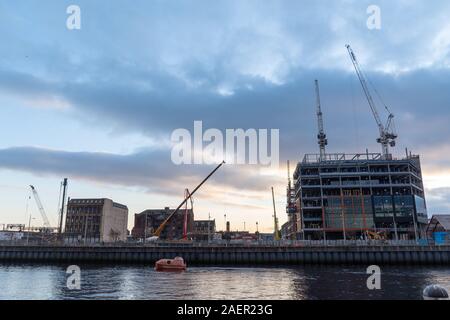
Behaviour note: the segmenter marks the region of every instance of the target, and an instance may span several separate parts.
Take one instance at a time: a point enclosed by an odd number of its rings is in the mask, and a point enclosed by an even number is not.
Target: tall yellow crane
[[[280,232],[278,226],[278,220],[276,216],[276,210],[274,196],[274,192],[273,187],[271,187],[272,193],[273,206],[274,212],[274,216],[273,214],[274,220],[274,240],[276,241],[280,240]]]

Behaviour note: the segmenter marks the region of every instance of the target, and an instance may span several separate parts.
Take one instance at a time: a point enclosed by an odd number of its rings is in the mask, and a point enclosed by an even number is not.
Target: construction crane
[[[274,220],[274,240],[276,241],[280,240],[280,232],[278,226],[278,220],[276,214],[276,209],[275,205],[274,192],[273,187],[271,187],[272,193],[273,206],[274,212],[274,216],[273,214]]]
[[[320,147],[320,158],[321,162],[325,157],[325,147],[328,143],[327,140],[326,135],[324,132],[323,117],[321,109],[320,97],[319,86],[318,80],[315,80],[316,103],[316,109],[318,125],[318,135],[317,135],[319,147]]]
[[[37,205],[43,220],[45,229],[46,228],[51,228],[50,223],[47,217],[39,196],[34,186],[33,185],[29,185],[31,189]]]
[[[63,189],[62,201],[59,218],[58,233],[61,236],[63,229],[63,221],[65,204],[67,188],[67,178],[64,178],[64,179],[61,185]]]
[[[287,160],[287,167],[288,183],[288,187],[291,188],[291,184],[290,171],[290,162],[291,161]]]
[[[296,208],[294,194],[295,196],[295,191],[292,184],[290,174],[290,163],[288,159],[287,161],[287,170],[288,178],[287,197],[287,210],[286,212],[291,215],[297,212]]]
[[[288,159],[287,162],[288,183],[287,192],[287,209],[286,211],[288,215],[289,228],[289,232],[292,238],[293,237],[295,236],[296,228],[296,218],[297,208],[295,198],[295,190],[293,186],[291,181],[290,170],[290,163]]]
[[[186,197],[184,199],[180,204],[163,222],[157,229],[154,233],[153,236],[155,237],[159,237],[161,233],[170,220],[179,210],[194,194],[217,170],[224,164],[225,164],[225,161],[222,161],[202,182]]]
[[[382,155],[384,159],[390,158],[389,147],[395,147],[395,140],[398,136],[394,131],[393,125],[394,127],[393,121],[394,115],[390,111],[386,105],[384,106],[386,110],[389,114],[385,125],[384,126],[379,115],[376,108],[375,104],[371,95],[365,78],[362,72],[358,62],[354,53],[350,46],[351,45],[346,45],[349,54],[362,87],[374,117],[378,126],[380,135],[377,139],[377,142],[381,144],[382,150]]]

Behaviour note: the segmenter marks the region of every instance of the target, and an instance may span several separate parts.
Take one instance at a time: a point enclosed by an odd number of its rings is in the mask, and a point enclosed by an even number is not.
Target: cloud
[[[175,165],[171,163],[170,154],[167,150],[155,150],[143,149],[131,154],[123,155],[94,152],[71,152],[29,147],[15,147],[6,149],[0,149],[0,169],[16,170],[30,172],[38,175],[65,176],[99,183],[138,187],[152,193],[168,195],[179,195],[180,191],[187,187],[191,190],[207,176],[215,166],[197,165]],[[205,198],[212,198],[224,193],[228,196],[239,197],[246,201],[260,199],[260,191],[267,190],[266,182],[282,184],[283,180],[276,176],[261,175],[260,169],[254,166],[238,166],[225,164],[209,181],[208,191],[201,194]]]
[[[307,2],[295,1],[215,1],[180,1],[176,3],[135,1],[131,7],[126,1],[104,2],[79,0],[82,12],[82,30],[71,32],[65,29],[65,7],[71,3],[62,1],[22,4],[3,3],[0,12],[0,29],[5,30],[0,63],[0,94],[22,99],[27,106],[63,108],[66,116],[92,124],[93,130],[112,130],[116,133],[139,133],[159,142],[156,149],[142,149],[126,155],[89,152],[71,152],[29,147],[19,147],[0,150],[0,167],[43,174],[68,174],[93,181],[123,185],[144,186],[153,192],[170,193],[174,186],[183,188],[207,174],[209,167],[173,167],[167,147],[172,130],[179,128],[192,129],[194,120],[202,120],[205,128],[279,128],[281,160],[299,160],[304,153],[317,152],[314,79],[319,79],[326,132],[328,136],[330,152],[364,152],[366,147],[377,151],[377,128],[361,90],[344,45],[350,42],[369,78],[395,115],[399,135],[397,153],[403,155],[403,147],[412,148],[415,153],[422,153],[424,168],[450,169],[450,163],[438,163],[435,155],[450,135],[450,90],[448,1],[425,2],[415,1],[414,6],[407,2],[380,1],[382,30],[370,32],[366,27],[368,1]],[[242,188],[254,196],[272,184],[280,184],[285,175],[282,167],[278,175],[263,176],[257,167],[227,168],[214,181],[231,193]],[[380,115],[386,116],[378,99]]]
[[[153,138],[158,137],[167,144],[173,129],[180,128],[193,129],[194,120],[202,120],[205,128],[218,128],[224,130],[228,128],[280,128],[282,160],[297,158],[303,150],[314,151],[316,126],[313,81],[316,77],[320,81],[325,127],[330,143],[329,149],[340,151],[348,149],[355,142],[359,142],[354,151],[364,151],[366,147],[377,148],[374,141],[377,135],[376,125],[354,73],[333,71],[297,69],[284,85],[275,85],[251,78],[245,79],[251,88],[234,89],[233,95],[225,96],[214,93],[213,87],[191,89],[168,74],[147,73],[146,78],[153,88],[146,90],[136,86],[134,81],[119,83],[115,81],[78,83],[68,80],[55,83],[29,75],[3,70],[0,80],[0,85],[6,92],[32,97],[38,101],[42,98],[64,100],[71,106],[73,114],[77,117],[98,123],[98,127],[113,128],[118,132],[139,132]],[[399,146],[410,146],[421,148],[431,144],[443,143],[450,132],[448,125],[450,92],[444,88],[450,87],[450,70],[420,70],[395,77],[389,74],[369,73],[372,82],[396,115],[396,123],[399,134]],[[114,77],[132,78],[133,72],[119,67]],[[385,118],[384,108],[378,103],[380,115]]]
[[[426,189],[427,200],[428,206],[428,210],[429,214],[449,214],[450,208],[450,204],[448,200],[450,196],[450,187],[444,187],[442,188],[438,188]]]

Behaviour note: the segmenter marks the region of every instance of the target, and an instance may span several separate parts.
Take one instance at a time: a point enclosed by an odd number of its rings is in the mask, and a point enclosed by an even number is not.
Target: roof
[[[140,213],[136,213],[135,216],[146,216],[144,215],[153,216],[167,216],[171,214],[174,210],[175,209],[169,209],[171,208],[167,207],[163,209],[147,209],[143,211]],[[184,215],[185,213],[185,208],[180,208],[177,213],[176,215]],[[188,210],[188,214],[192,215],[193,213],[193,209],[191,208],[189,209]]]
[[[70,198],[68,202],[69,205],[103,205],[106,199],[112,202],[114,207],[116,207],[128,210],[128,209],[126,205],[115,202],[108,198]]]
[[[439,224],[446,230],[449,230],[450,232],[450,214],[445,214],[447,215],[433,215],[431,219],[427,229],[430,230],[434,230],[438,223]]]

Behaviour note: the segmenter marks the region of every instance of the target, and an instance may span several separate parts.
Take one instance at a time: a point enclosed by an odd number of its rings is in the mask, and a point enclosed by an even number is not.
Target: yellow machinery
[[[276,216],[276,212],[274,196],[274,192],[273,187],[271,187],[272,193],[273,204],[274,212],[274,216],[273,214],[274,220],[274,239],[275,241],[279,241],[281,237],[280,236],[280,232],[278,226],[278,220]]]
[[[387,235],[385,231],[375,232],[367,230],[366,233],[367,237],[372,240],[385,240],[387,239]]]

